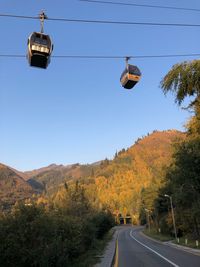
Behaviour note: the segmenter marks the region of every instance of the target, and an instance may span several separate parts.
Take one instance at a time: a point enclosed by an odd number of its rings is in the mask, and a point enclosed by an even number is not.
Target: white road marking
[[[130,233],[130,237],[140,244],[141,245],[157,255],[169,263],[173,266],[175,267],[179,267],[179,266],[168,259],[157,252],[151,248],[141,242],[132,235],[133,230],[131,230]]]

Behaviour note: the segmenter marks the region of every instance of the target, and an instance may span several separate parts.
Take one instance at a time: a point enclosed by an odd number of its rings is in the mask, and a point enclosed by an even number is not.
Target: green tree
[[[185,62],[174,65],[172,68],[161,81],[161,87],[166,95],[170,91],[175,93],[175,100],[180,106],[184,100],[188,97],[192,97],[192,100],[187,108],[191,108],[194,112],[194,116],[188,125],[189,133],[196,133],[200,134],[200,60],[192,60],[194,61]]]
[[[172,68],[163,79],[161,82],[161,86],[165,94],[166,93],[170,91],[171,91],[175,93],[175,101],[180,105],[184,100],[187,96],[194,96],[195,98],[190,104],[190,106],[197,106],[199,102],[200,92],[200,60],[192,60],[194,61],[180,63],[173,66]]]

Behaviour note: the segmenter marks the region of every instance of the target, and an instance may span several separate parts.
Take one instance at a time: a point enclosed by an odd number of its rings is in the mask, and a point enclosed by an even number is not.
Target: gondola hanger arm
[[[41,32],[42,33],[44,33],[44,20],[49,18],[47,16],[44,12],[43,10],[39,15],[40,20]]]
[[[126,67],[128,70],[128,61],[132,58],[127,56],[125,59],[126,63]]]

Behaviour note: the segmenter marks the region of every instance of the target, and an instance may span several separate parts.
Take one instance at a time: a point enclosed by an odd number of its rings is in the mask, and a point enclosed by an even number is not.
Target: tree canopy
[[[195,101],[191,102],[192,106],[198,99],[200,95],[200,60],[194,60],[189,62],[185,61],[186,62],[176,64],[172,68],[166,75],[161,82],[161,86],[165,94],[166,93],[170,91],[171,91],[175,93],[175,101],[179,104],[181,104],[186,97],[189,96],[195,96]]]

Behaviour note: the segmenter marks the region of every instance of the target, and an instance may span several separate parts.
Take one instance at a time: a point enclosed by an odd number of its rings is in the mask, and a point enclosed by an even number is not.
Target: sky
[[[160,82],[174,64],[187,60],[191,60],[196,57],[130,59],[130,63],[138,66],[142,73],[141,81],[131,90],[126,90],[121,87],[119,80],[121,74],[125,67],[125,59],[96,59],[52,58],[50,64],[46,70],[30,67],[26,58],[14,58],[0,57],[0,77],[1,81],[0,92],[0,162],[22,171],[36,169],[53,163],[66,165],[78,162],[84,164],[95,162],[106,158],[112,159],[116,151],[130,147],[137,139],[150,133],[154,130],[161,130],[175,129],[184,131],[184,125],[189,118],[191,114],[175,104],[173,94],[164,95],[160,87]],[[186,54],[199,53],[200,36],[198,27],[168,27],[129,25],[119,25],[93,24],[51,21],[45,21],[44,31],[51,36],[54,44],[53,55],[127,56],[173,54]],[[2,0],[0,4],[0,14],[8,14],[30,16],[37,16],[43,9],[49,18],[56,18],[127,21],[199,24],[199,12],[113,5],[82,2],[77,0],[61,0],[57,1],[37,0],[24,0],[18,1]],[[32,32],[41,30],[39,20],[34,20],[0,17],[1,25],[1,37],[0,54],[15,54],[26,55],[28,37]],[[195,8],[200,9],[199,1],[191,0],[189,4],[186,0],[152,0],[146,1],[130,0],[122,2]],[[112,0],[118,3],[123,1]]]

